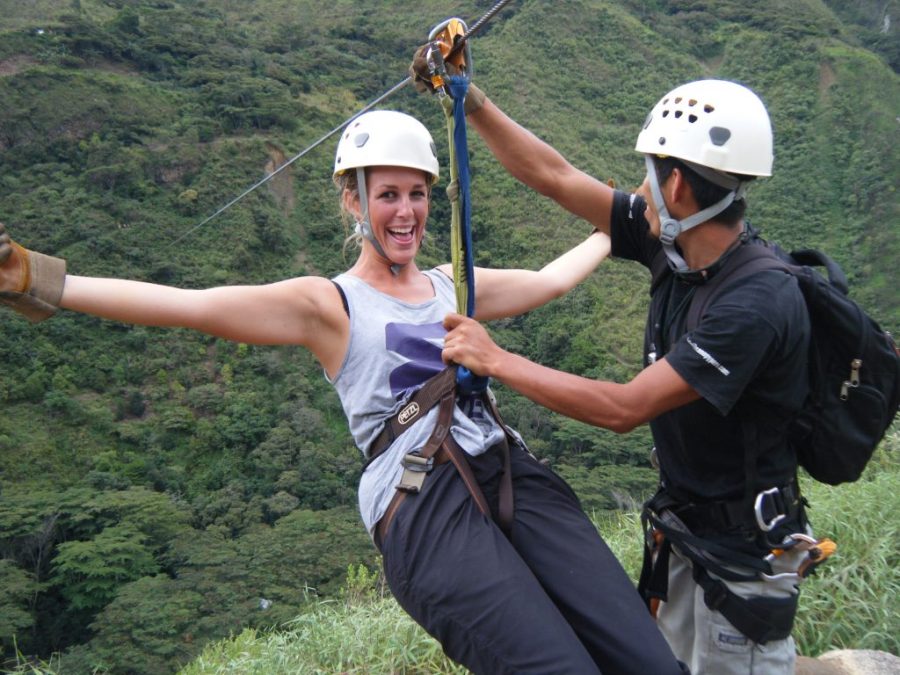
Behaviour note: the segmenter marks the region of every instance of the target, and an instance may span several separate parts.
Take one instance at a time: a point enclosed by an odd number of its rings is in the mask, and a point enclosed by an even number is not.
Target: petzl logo
[[[398,414],[398,421],[400,425],[405,425],[417,416],[420,410],[419,404],[415,402],[412,402]]]

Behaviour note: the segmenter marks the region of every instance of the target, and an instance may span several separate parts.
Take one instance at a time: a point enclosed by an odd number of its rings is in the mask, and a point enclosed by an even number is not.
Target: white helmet
[[[718,80],[700,80],[679,86],[663,96],[650,113],[637,139],[635,150],[644,154],[670,156],[719,171],[750,176],[771,176],[773,160],[773,135],[768,113],[760,98],[748,88],[733,82]]]
[[[431,135],[424,125],[416,119],[406,114],[394,111],[370,111],[352,120],[344,130],[337,148],[334,167],[334,177],[348,170],[370,166],[395,166],[419,169],[431,175],[433,183],[437,181],[439,174],[439,165],[435,145]]]
[[[637,139],[635,149],[644,154],[651,195],[660,219],[660,240],[670,265],[677,274],[691,271],[675,245],[675,239],[682,233],[714,217],[729,207],[732,202],[743,198],[749,183],[754,177],[771,175],[773,160],[773,140],[770,120],[764,104],[750,89],[736,83],[718,80],[700,80],[679,86],[663,96],[650,113]],[[717,202],[681,220],[676,220],[669,215],[657,176],[655,158],[662,156],[679,159],[705,179],[728,190],[727,194]]]

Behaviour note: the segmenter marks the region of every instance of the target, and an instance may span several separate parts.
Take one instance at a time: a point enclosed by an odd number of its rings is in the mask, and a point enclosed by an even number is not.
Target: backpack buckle
[[[401,462],[403,469],[403,473],[400,481],[396,487],[397,490],[413,494],[419,493],[424,483],[425,476],[431,471],[434,465],[434,457],[425,458],[420,455],[418,451],[414,451],[405,455]]]
[[[759,492],[756,496],[754,506],[754,513],[757,525],[764,532],[769,532],[787,519],[788,515],[787,513],[788,509],[780,488],[775,487]]]

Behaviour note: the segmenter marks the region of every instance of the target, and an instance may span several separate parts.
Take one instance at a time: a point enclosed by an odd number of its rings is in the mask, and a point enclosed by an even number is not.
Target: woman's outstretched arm
[[[583,241],[537,271],[514,269],[475,268],[476,311],[475,318],[482,321],[513,316],[529,311],[565,294],[590,275],[593,271],[610,253],[610,241],[608,236],[599,232],[594,232]],[[443,266],[441,270],[452,276],[451,266]]]

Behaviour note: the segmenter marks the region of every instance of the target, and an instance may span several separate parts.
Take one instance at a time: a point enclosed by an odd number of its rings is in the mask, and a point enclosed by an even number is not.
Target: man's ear
[[[670,210],[674,206],[676,211],[685,212],[696,212],[697,208],[696,200],[694,198],[693,191],[683,172],[680,168],[676,167],[672,171],[666,183],[662,188],[665,194],[667,203],[670,205]]]
[[[666,183],[667,198],[670,203],[676,203],[684,198],[684,192],[687,185],[684,175],[678,167],[673,168]]]

